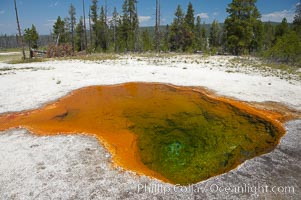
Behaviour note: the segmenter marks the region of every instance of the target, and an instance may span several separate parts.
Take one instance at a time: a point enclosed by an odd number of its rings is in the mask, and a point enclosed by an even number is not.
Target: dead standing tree
[[[156,51],[159,52],[160,50],[160,16],[161,18],[160,14],[161,16],[160,5],[160,0],[156,0],[156,17],[155,32],[155,39]]]
[[[16,14],[17,28],[18,26],[19,39],[21,42],[22,48],[23,60],[27,59],[26,58],[25,51],[24,43],[21,31],[19,20],[18,16],[18,12],[16,2],[16,0],[14,0],[14,5]]]
[[[86,21],[85,6],[85,0],[82,1],[83,6],[83,10],[84,20],[84,28],[85,42],[85,48],[84,49],[88,48],[87,47],[87,36]]]
[[[89,26],[90,40],[90,44],[91,48],[93,44],[92,31],[91,18],[91,14],[89,9]]]

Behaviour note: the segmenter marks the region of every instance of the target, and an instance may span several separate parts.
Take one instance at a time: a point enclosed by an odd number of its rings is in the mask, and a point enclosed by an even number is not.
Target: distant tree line
[[[19,40],[17,35],[14,35],[0,34],[0,49],[18,48],[20,47]],[[52,36],[48,35],[39,35],[38,33],[37,47],[44,47],[53,42],[53,40]],[[28,43],[27,41],[27,45],[28,47]],[[25,34],[25,29],[24,32]]]
[[[251,54],[262,55],[270,59],[282,62],[301,63],[301,1],[297,4],[295,17],[293,24],[288,24],[287,19],[284,18],[281,23],[276,24],[271,22],[265,23],[261,22],[261,15],[256,6],[257,0],[233,0],[226,9],[228,16],[221,25],[217,20],[213,21],[208,30],[206,25],[201,21],[201,17],[196,15],[192,3],[189,3],[185,13],[180,5],[177,6],[172,23],[164,27],[148,28],[140,28],[136,0],[124,0],[121,13],[117,12],[116,6],[112,13],[108,14],[106,0],[104,5],[99,6],[98,0],[92,0],[89,11],[89,31],[86,27],[85,15],[76,20],[76,8],[71,4],[69,10],[68,16],[62,19],[59,15],[53,27],[52,39],[57,45],[70,44],[73,52],[86,50],[90,52],[144,52],[149,51],[172,52],[205,52],[213,54],[220,53],[229,53],[235,55]],[[29,29],[25,29],[24,39],[29,47],[35,48],[43,43],[39,37],[34,25]],[[6,47],[11,45],[16,46],[14,37],[5,35],[0,37],[0,42],[1,46]],[[160,9],[157,4],[156,18],[160,19],[158,8]],[[157,20],[156,25],[160,24]]]

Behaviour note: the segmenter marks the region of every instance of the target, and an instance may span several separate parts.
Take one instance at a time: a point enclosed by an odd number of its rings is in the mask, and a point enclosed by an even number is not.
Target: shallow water
[[[126,169],[157,178],[167,182],[184,185],[198,182],[230,170],[246,160],[270,151],[277,145],[280,138],[284,133],[282,126],[277,120],[278,115],[266,111],[258,110],[240,102],[216,98],[188,87],[177,87],[161,84],[130,83],[114,86],[93,86],[74,91],[69,95],[40,109],[17,113],[12,113],[0,116],[0,130],[4,130],[9,128],[24,127],[39,135],[48,135],[82,133],[95,135],[110,151],[113,155],[114,163]]]

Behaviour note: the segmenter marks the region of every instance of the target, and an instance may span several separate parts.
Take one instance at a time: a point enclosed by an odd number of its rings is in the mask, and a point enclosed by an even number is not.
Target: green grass
[[[30,59],[28,58],[24,60],[22,59],[13,59],[6,62],[9,64],[17,64],[30,63],[43,62],[47,60],[43,58],[38,58]]]
[[[20,52],[21,54],[21,49],[19,48],[11,48],[1,49],[0,47],[0,53],[14,52]]]
[[[19,55],[0,55],[0,62],[5,62],[6,63],[12,61],[22,60],[21,54]]]
[[[301,79],[301,72],[297,70],[301,69],[300,68],[296,66],[289,64],[280,63],[272,62],[267,62],[266,60],[254,57],[238,57],[230,60],[231,66],[229,67],[235,68],[239,71],[243,71],[247,69],[248,68],[253,70],[254,71],[258,71],[262,73],[267,75],[271,75],[287,80],[295,80],[300,81]]]
[[[7,55],[0,55],[0,62],[2,62],[10,64],[16,64],[29,63],[38,62],[42,62],[45,60],[42,58],[29,59],[29,51],[25,51],[26,57],[26,58],[27,59],[23,60],[21,51],[18,49],[9,49],[7,50],[1,50],[0,53],[21,52],[19,54]]]

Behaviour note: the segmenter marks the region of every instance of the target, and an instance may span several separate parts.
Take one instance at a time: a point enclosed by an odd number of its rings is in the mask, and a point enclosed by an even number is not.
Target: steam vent
[[[254,108],[244,103],[224,98],[219,98],[208,94],[200,89],[185,87],[179,87],[162,84],[129,83],[115,86],[96,86],[79,89],[64,97],[39,109],[17,113],[10,113],[0,116],[0,130],[23,127],[38,135],[77,134],[93,135],[113,154],[113,164],[143,175],[151,176],[169,183],[185,185],[195,183],[226,172],[234,168],[246,160],[270,151],[275,148],[284,132],[282,125],[277,119],[277,114]]]

